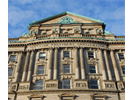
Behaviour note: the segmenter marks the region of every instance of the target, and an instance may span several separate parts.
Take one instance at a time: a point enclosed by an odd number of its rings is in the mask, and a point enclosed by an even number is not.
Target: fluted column
[[[52,77],[52,70],[51,72],[52,64],[52,59],[53,49],[51,48],[50,50],[48,62],[48,79],[50,80]]]
[[[27,70],[29,59],[29,51],[27,51],[25,62],[23,71],[22,82],[26,81],[26,76]]]
[[[115,51],[111,50],[110,53],[113,65],[114,71],[116,78],[117,81],[120,81],[120,78],[118,70],[115,59],[114,52]]]
[[[104,65],[103,60],[102,50],[100,48],[99,51],[100,59],[99,57],[100,61],[100,65],[102,69],[103,79],[103,80],[107,80],[106,73]]]
[[[31,77],[32,70],[33,62],[34,55],[34,51],[31,52],[29,67],[28,72],[27,81],[30,81]]]
[[[83,59],[83,48],[80,48],[80,57],[81,69],[81,78],[84,79],[85,79],[85,72]]]
[[[112,77],[110,68],[108,59],[107,55],[107,51],[105,49],[104,51],[105,61],[107,69],[108,77],[109,75],[109,80],[112,80]]]
[[[55,48],[54,63],[54,70],[53,79],[57,79],[57,67],[58,57],[57,59],[58,55],[58,48]]]
[[[18,58],[18,63],[16,71],[15,82],[17,82],[18,81],[19,73],[22,61],[21,62],[23,53],[22,51]]]
[[[74,57],[75,61],[74,59],[75,72],[75,79],[79,79],[79,71],[78,58],[78,48],[74,48]]]

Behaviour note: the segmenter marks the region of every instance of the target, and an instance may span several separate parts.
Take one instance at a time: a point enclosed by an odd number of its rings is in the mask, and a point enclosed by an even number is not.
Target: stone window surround
[[[8,62],[17,62],[18,56],[15,54],[13,53],[9,55],[8,58]],[[13,56],[11,55],[16,56],[15,61],[9,61],[10,57],[11,56]]]
[[[116,57],[117,55],[118,62],[120,62],[124,61],[125,63],[125,51],[118,50],[120,51],[116,52]],[[124,54],[124,59],[122,60],[119,59],[119,54]]]
[[[61,73],[59,74],[73,74],[72,62],[69,61],[65,62],[67,61],[62,61],[61,63],[61,67],[59,72]],[[63,73],[63,65],[70,65],[70,73]]]
[[[96,54],[96,50],[91,48],[88,49],[90,50],[86,50],[86,56],[88,60],[91,59],[96,59],[97,58]],[[89,58],[88,55],[89,52],[93,52],[94,56],[94,58]]]
[[[69,80],[70,80],[70,90],[72,87],[72,83],[71,79],[66,78]],[[66,89],[64,88],[63,87],[63,80],[67,80],[66,79],[62,79],[62,89]]]
[[[36,73],[34,75],[36,74],[38,76],[46,76],[47,74],[46,75],[47,67],[47,63],[45,62],[43,63],[36,63],[37,69],[36,68]],[[38,70],[38,66],[44,66],[44,74],[40,74],[40,75],[37,74]]]
[[[97,64],[90,64],[88,65],[89,72],[89,74],[97,74],[98,73],[97,69],[98,71]],[[96,73],[90,73],[90,67],[89,66],[91,66],[91,65],[95,66],[95,69]]]
[[[39,54],[42,53],[46,53],[46,55],[44,59],[42,60],[46,60],[48,57],[48,53],[46,49],[42,50],[39,50],[37,53],[37,57],[38,61],[42,59],[39,58]]]
[[[121,72],[121,76],[125,77],[125,74],[123,74],[122,67],[125,67],[125,65],[121,64],[120,67]]]
[[[40,78],[41,79],[37,79],[33,81],[33,85],[34,83],[33,88],[35,91],[36,81],[38,81],[42,80],[43,82],[42,88],[43,87],[41,90],[44,90],[45,86],[45,80]]]
[[[61,60],[65,60],[63,59],[67,58],[69,59],[72,58],[72,50],[67,48],[63,49],[61,51]],[[63,52],[69,52],[69,56],[71,57],[63,57]]]
[[[89,87],[92,85],[90,84],[91,82],[89,81],[93,80],[97,80],[98,85],[98,89],[100,89],[100,79],[92,79],[92,78],[88,80],[88,88],[91,89]]]
[[[13,69],[12,76],[8,76],[8,78],[14,78],[15,71],[16,65],[9,65],[8,68],[12,68]]]
[[[88,61],[87,66],[88,68],[85,69],[88,70],[88,73],[85,74],[89,75],[87,74],[92,75],[97,75],[101,73],[99,73],[99,69],[98,64],[99,66],[98,61],[97,63],[94,59],[94,61]],[[96,70],[96,73],[90,73],[89,70],[89,68],[90,70],[89,65],[94,65]]]

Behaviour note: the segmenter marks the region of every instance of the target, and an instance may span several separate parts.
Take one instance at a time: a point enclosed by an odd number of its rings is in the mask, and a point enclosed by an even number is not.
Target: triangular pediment
[[[47,18],[42,19],[37,21],[32,21],[34,22],[30,23],[30,25],[39,24],[50,24],[55,23],[62,24],[66,24],[81,23],[104,23],[100,20],[98,20],[84,16],[77,14],[66,11],[66,12],[61,13],[53,16],[51,16]]]

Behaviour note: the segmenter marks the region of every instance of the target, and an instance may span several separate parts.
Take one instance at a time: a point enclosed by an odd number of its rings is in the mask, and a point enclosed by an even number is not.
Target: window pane
[[[43,89],[43,80],[38,80],[40,81],[36,81],[35,85],[35,89],[38,90]]]
[[[8,76],[12,76],[13,68],[9,68],[8,71]]]
[[[15,61],[16,57],[15,55],[11,55],[9,61]]]
[[[88,52],[88,57],[90,58],[94,58],[94,53],[92,52]]]
[[[63,51],[63,57],[69,57],[69,52],[65,51],[64,53]]]
[[[122,71],[125,76],[125,66],[122,66]]]
[[[39,56],[40,59],[44,59],[46,57],[46,53],[40,53]]]
[[[64,79],[62,82],[62,86],[63,84],[62,88],[65,89],[70,89],[70,80],[68,79]]]
[[[39,75],[40,74],[44,74],[44,66],[38,66],[38,70],[37,74]]]
[[[90,73],[96,73],[96,70],[94,65],[90,65]]]
[[[97,80],[91,80],[90,83],[91,86],[89,87],[92,89],[98,89],[98,84]]]
[[[63,65],[63,73],[70,73],[70,65]]]
[[[121,59],[119,60],[124,59],[124,54],[119,54],[119,59]]]
[[[10,87],[10,82],[8,82],[8,87]]]

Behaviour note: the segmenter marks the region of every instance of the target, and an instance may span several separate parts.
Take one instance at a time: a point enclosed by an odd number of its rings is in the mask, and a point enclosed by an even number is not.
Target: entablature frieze
[[[49,89],[51,90],[35,90],[23,91],[19,91],[18,90],[17,95],[32,95],[33,93],[40,94],[56,94],[69,93],[73,93],[77,94],[75,93],[81,94],[79,93],[84,94],[82,93],[87,94],[89,93],[90,94],[98,93],[103,94],[116,94],[116,96],[118,92],[119,92],[121,91],[113,90],[104,90],[100,89],[96,90],[90,89],[82,89],[84,90],[79,89],[75,89],[71,90],[67,89],[61,89],[55,90]],[[9,94],[11,93],[10,91]]]

